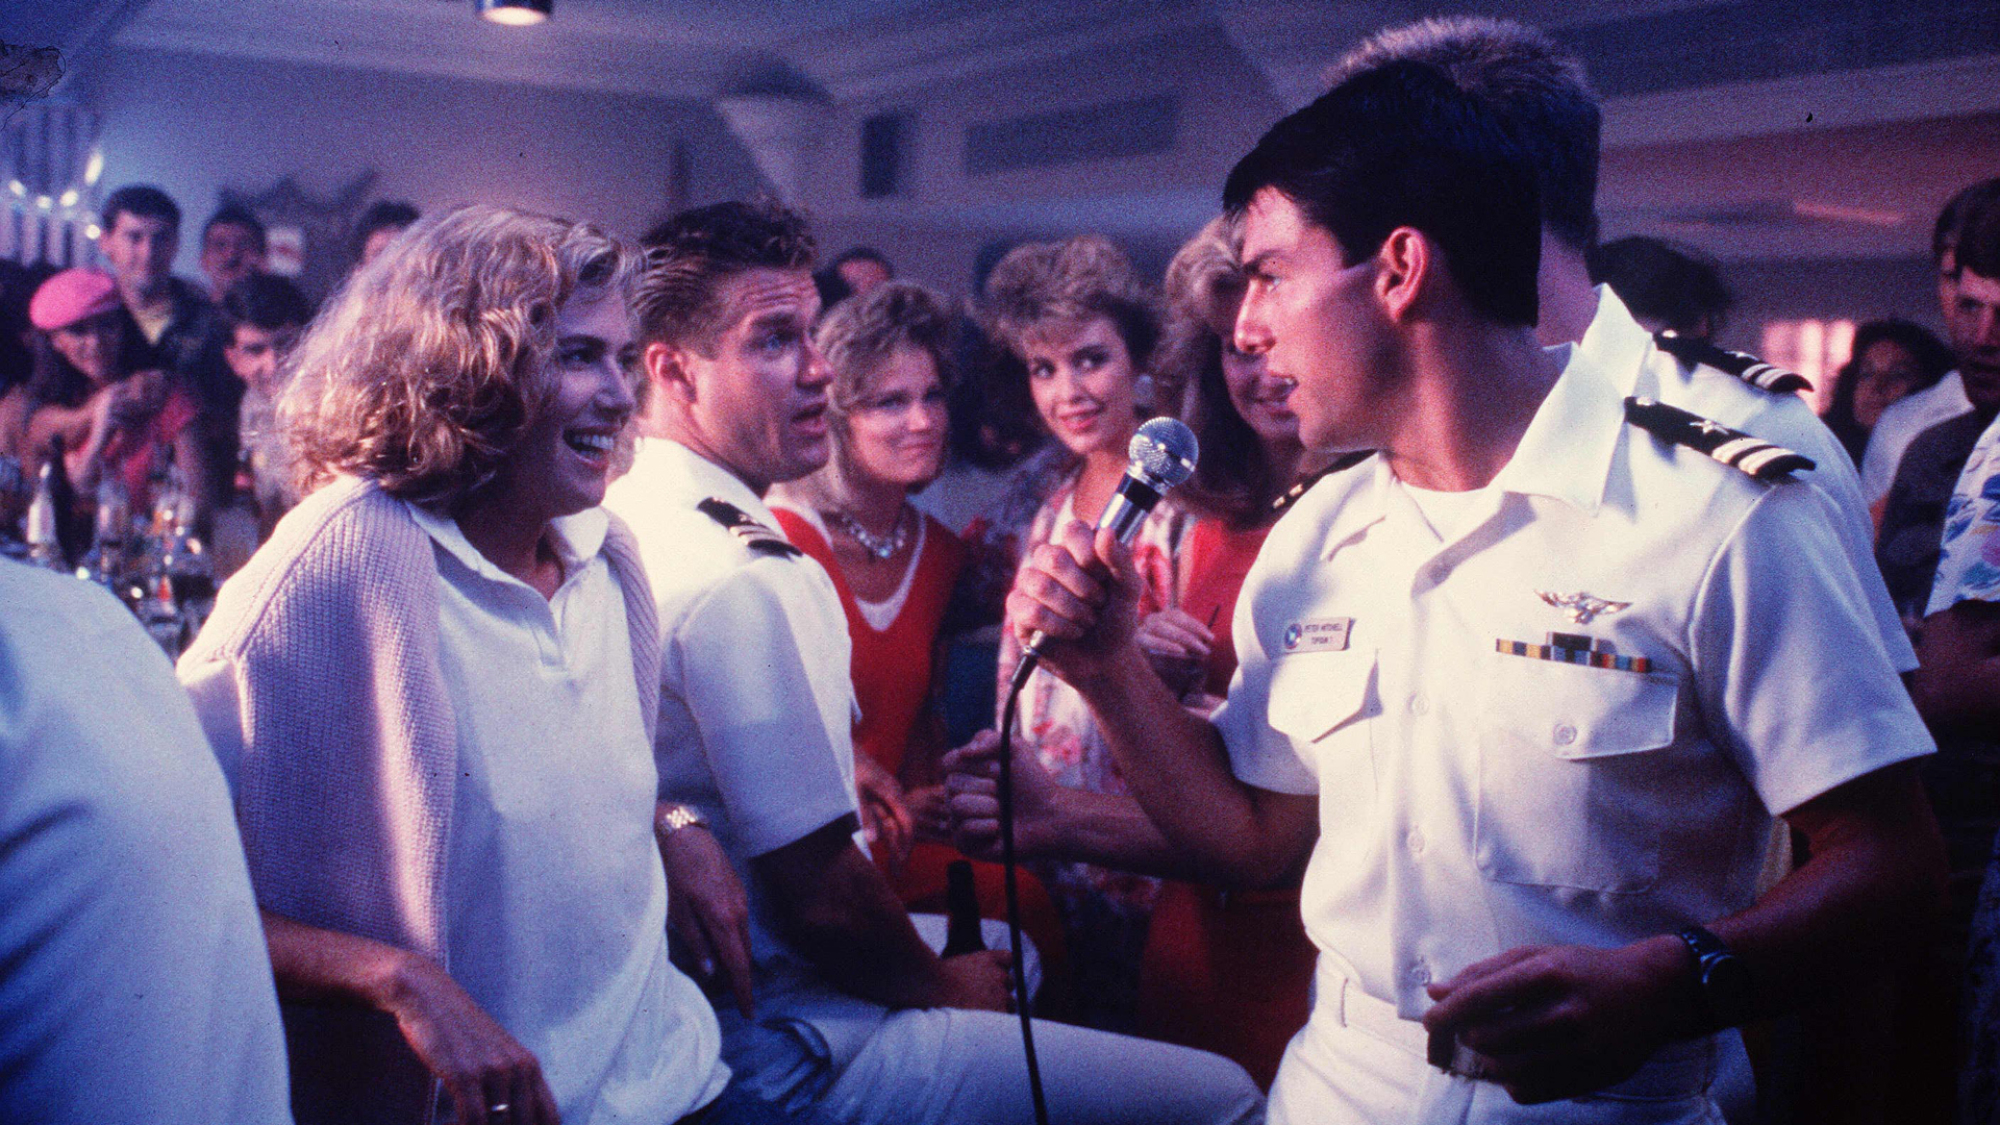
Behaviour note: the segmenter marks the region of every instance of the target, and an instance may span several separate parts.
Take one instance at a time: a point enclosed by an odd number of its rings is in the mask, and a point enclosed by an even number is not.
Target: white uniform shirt
[[[1708,367],[1689,369],[1659,347],[1608,286],[1599,285],[1597,311],[1577,350],[1593,368],[1609,376],[1622,395],[1652,398],[1800,453],[1815,462],[1815,469],[1798,477],[1823,496],[1832,511],[1849,563],[1860,580],[1883,641],[1898,672],[1911,671],[1917,666],[1916,655],[1874,558],[1874,524],[1858,477],[1847,453],[1802,398],[1789,394],[1775,394],[1750,386],[1732,374]]]
[[[1378,458],[1320,482],[1273,529],[1244,585],[1234,625],[1241,667],[1215,720],[1242,780],[1273,791],[1320,795],[1320,831],[1302,891],[1306,927],[1330,965],[1414,1020],[1430,1005],[1422,986],[1528,942],[1616,946],[1749,906],[1773,817],[1851,779],[1932,748],[1895,674],[1839,539],[1811,488],[1763,485],[1694,451],[1665,445],[1624,421],[1621,394],[1576,355],[1459,536],[1441,542]],[[1498,651],[1513,642],[1542,646],[1553,632],[1585,635],[1607,659],[1644,658],[1647,668],[1597,668]],[[1619,602],[1580,624],[1539,595]]]
[[[1931,427],[1971,411],[1973,406],[1965,394],[1961,374],[1954,369],[1930,387],[1906,396],[1885,409],[1871,433],[1861,469],[1862,492],[1870,506],[1883,500],[1891,489],[1902,458],[1915,438]]]
[[[131,616],[97,587],[0,560],[0,966],[0,1119],[9,1122],[141,1122],[178,1125],[290,1122],[287,1063],[270,965],[224,780],[166,657]]]
[[[741,479],[673,441],[642,440],[631,472],[613,484],[605,503],[631,526],[654,590],[664,637],[660,707],[655,746],[662,798],[691,804],[707,816],[749,893],[759,1015],[791,1014],[811,1021],[829,1041],[837,1065],[843,1065],[879,1023],[882,1009],[843,995],[821,980],[806,957],[789,948],[780,931],[775,910],[749,862],[857,812],[851,734],[854,706],[846,619],[828,573],[808,557],[757,552],[697,507],[710,496],[725,501],[778,534],[771,511]]]
[[[455,522],[409,505],[413,518],[432,537],[440,580],[440,665],[454,707],[460,771],[451,816],[447,892],[452,976],[489,1014],[537,1056],[565,1122],[674,1121],[713,1100],[727,1082],[716,1016],[698,987],[669,962],[666,939],[666,884],[652,829],[657,780],[638,703],[622,592],[601,549],[608,521],[601,509],[555,520],[551,531],[565,575],[552,600],[496,566],[467,541]]]

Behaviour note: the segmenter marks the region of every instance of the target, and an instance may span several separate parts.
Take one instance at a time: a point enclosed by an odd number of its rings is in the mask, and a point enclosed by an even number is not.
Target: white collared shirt
[[[1964,390],[1961,373],[1953,369],[1929,387],[1906,396],[1886,407],[1871,433],[1861,469],[1861,483],[1865,500],[1872,505],[1884,499],[1890,490],[1903,457],[1916,438],[1931,427],[1970,412],[1973,408]]]
[[[551,536],[563,568],[562,584],[550,599],[495,565],[468,542],[455,522],[409,504],[412,517],[432,538],[440,580],[440,666],[455,709],[460,776],[455,787],[447,868],[449,972],[480,1005],[537,1057],[566,1122],[674,1121],[712,1100],[727,1082],[715,1013],[696,985],[670,963],[666,943],[666,884],[652,830],[657,781],[639,707],[622,592],[601,549],[609,519],[597,508],[551,522]]]
[[[1621,392],[1578,351],[1457,537],[1441,541],[1378,457],[1319,483],[1273,529],[1243,587],[1234,627],[1241,667],[1215,720],[1240,778],[1263,789],[1320,796],[1320,832],[1302,890],[1306,928],[1333,967],[1414,1019],[1430,1005],[1422,986],[1510,948],[1535,942],[1616,946],[1739,910],[1750,904],[1773,817],[1845,781],[1933,748],[1900,683],[1821,499],[1803,484],[1767,486],[1688,449],[1667,446],[1624,421]],[[1541,659],[1553,633],[1578,636],[1614,668]],[[1581,622],[1543,597],[1598,605]]]
[[[662,685],[655,749],[662,797],[699,808],[730,855],[749,894],[759,1012],[808,1018],[827,1037],[841,1066],[880,1023],[881,1009],[839,994],[783,938],[778,915],[749,862],[857,812],[851,731],[855,711],[846,620],[829,574],[809,557],[757,551],[697,507],[707,498],[721,499],[780,536],[769,508],[739,477],[672,440],[640,441],[631,471],[612,485],[605,503],[631,526],[652,584],[663,632]]]
[[[1802,398],[1792,394],[1774,394],[1751,386],[1732,374],[1702,365],[1689,370],[1657,344],[1608,286],[1599,285],[1597,311],[1578,349],[1594,369],[1608,376],[1621,394],[1652,398],[1800,453],[1814,461],[1816,468],[1798,477],[1823,497],[1831,512],[1847,559],[1862,587],[1884,644],[1898,673],[1917,667],[1914,650],[1875,560],[1873,521],[1856,472],[1846,451]]]

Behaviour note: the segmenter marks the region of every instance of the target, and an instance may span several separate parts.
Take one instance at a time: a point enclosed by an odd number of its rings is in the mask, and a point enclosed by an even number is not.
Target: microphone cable
[[[1020,659],[1010,679],[999,726],[1002,741],[996,789],[1014,987],[1036,1125],[1050,1125],[1033,1035],[1019,911],[1013,789],[1014,726],[1019,697],[1039,663],[1044,636],[1039,630],[1024,643]],[[1192,475],[1198,456],[1198,444],[1192,431],[1177,419],[1160,416],[1141,425],[1128,445],[1128,471],[1098,519],[1097,530],[1110,529],[1121,543],[1129,543],[1162,495]]]
[[[1004,894],[1012,960],[1011,969],[1036,1125],[1049,1125],[1049,1117],[1035,1044],[1025,967],[1018,892],[1016,844],[1014,830],[1013,773],[1014,729],[1018,699],[1038,663],[1038,654],[1026,648],[1011,680],[1002,710],[1000,730],[1002,741],[997,780],[998,814],[1001,838]]]

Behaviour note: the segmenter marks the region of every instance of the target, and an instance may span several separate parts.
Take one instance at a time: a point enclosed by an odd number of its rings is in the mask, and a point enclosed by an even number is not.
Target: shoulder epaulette
[[[1789,394],[1810,388],[1810,383],[1802,376],[1747,354],[1723,349],[1706,340],[1660,332],[1653,337],[1656,345],[1681,362],[1693,366],[1711,366],[1732,375],[1757,388],[1776,394]]]
[[[1767,484],[1790,480],[1794,472],[1809,471],[1817,467],[1813,459],[1684,410],[1649,399],[1629,397],[1624,400],[1627,421],[1668,443],[1691,448]]]
[[[1363,450],[1343,454],[1327,465],[1306,475],[1274,500],[1271,507],[1274,512],[1282,513],[1304,496],[1312,487],[1325,477],[1352,467],[1372,456],[1374,451]]]
[[[803,552],[777,531],[763,524],[730,502],[717,497],[711,497],[701,501],[696,507],[740,540],[753,552],[781,557],[799,557]]]

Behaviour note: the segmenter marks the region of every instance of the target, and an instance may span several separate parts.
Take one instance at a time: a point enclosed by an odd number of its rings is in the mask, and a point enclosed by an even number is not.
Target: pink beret
[[[54,274],[41,284],[32,297],[29,308],[30,320],[34,327],[46,331],[67,327],[119,308],[120,302],[115,281],[109,273],[89,268],[69,268]]]

